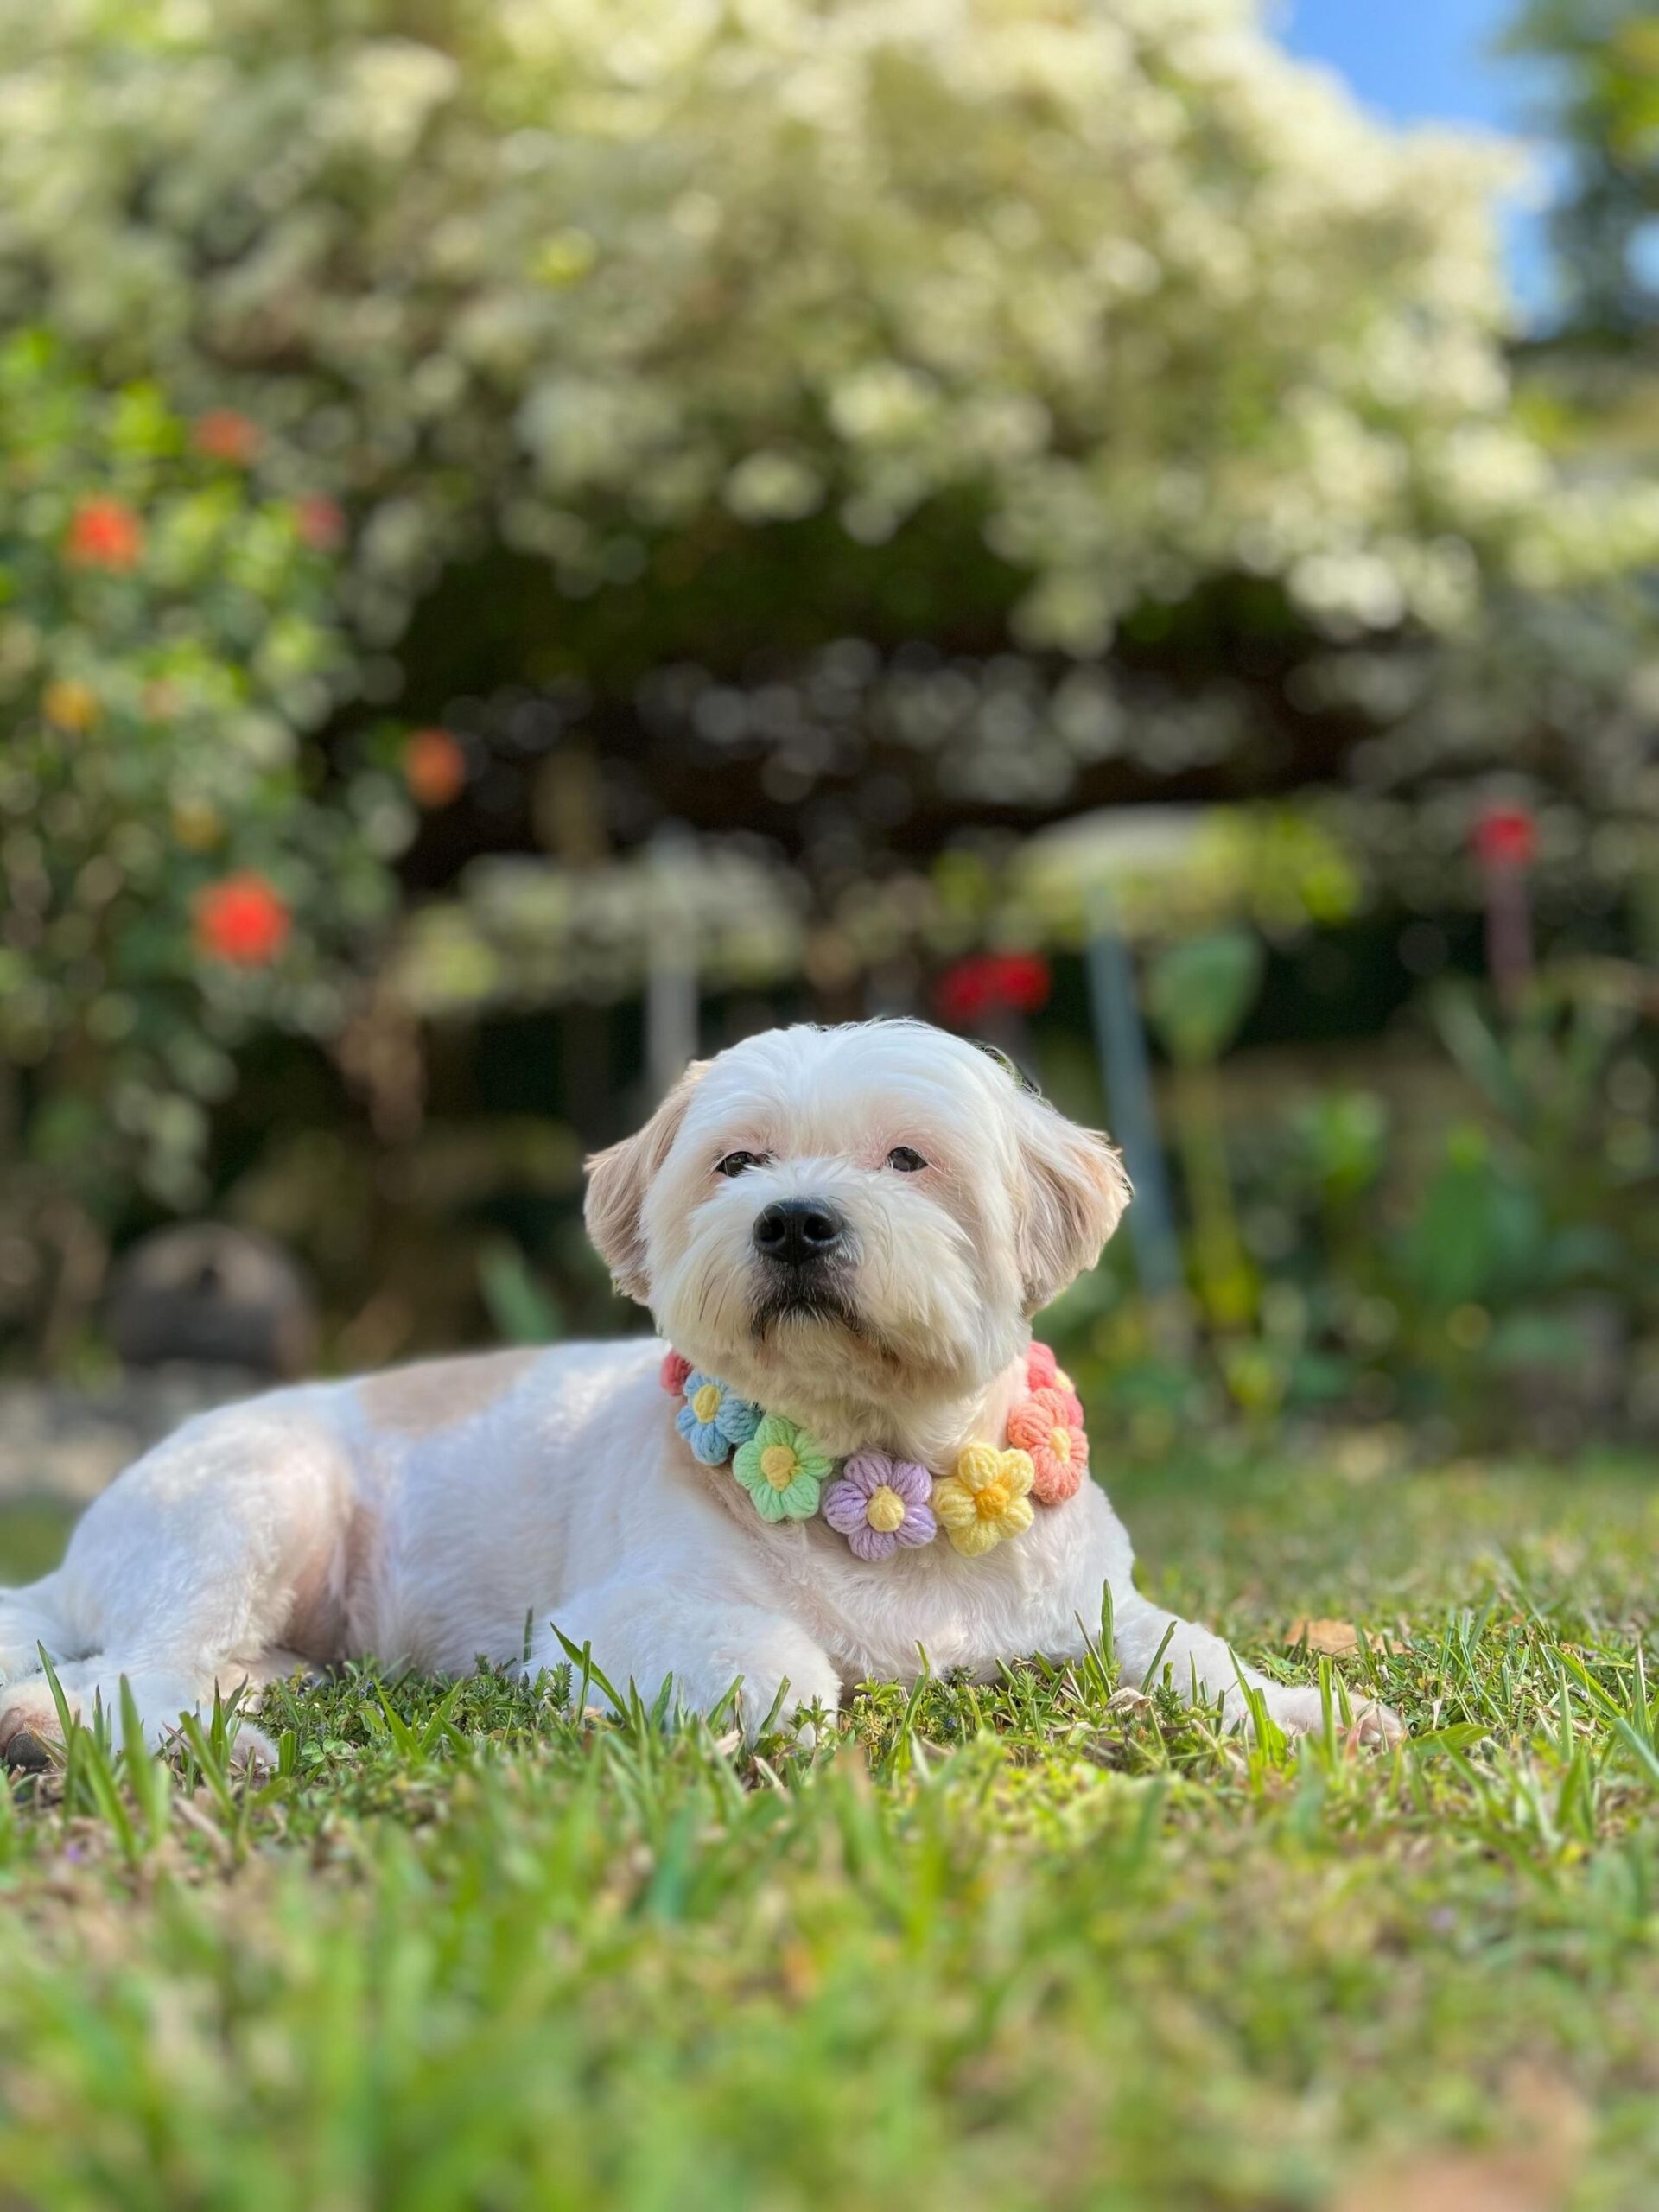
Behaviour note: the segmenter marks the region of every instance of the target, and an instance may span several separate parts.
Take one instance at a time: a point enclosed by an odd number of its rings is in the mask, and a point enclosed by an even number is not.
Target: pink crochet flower
[[[671,1349],[664,1357],[659,1371],[660,1386],[671,1396],[678,1397],[683,1393],[686,1381],[691,1370],[690,1362]]]
[[[1071,1389],[1071,1379],[1058,1367],[1055,1352],[1046,1344],[1033,1339],[1028,1349],[1027,1363],[1027,1377],[1029,1389],[1035,1390],[1057,1387],[1068,1392]]]
[[[1046,1389],[1058,1392],[1066,1399],[1072,1424],[1081,1427],[1084,1421],[1084,1409],[1068,1374],[1058,1367],[1053,1350],[1046,1344],[1033,1341],[1028,1351],[1027,1366],[1027,1388],[1033,1393]]]
[[[847,1538],[850,1548],[860,1560],[872,1563],[889,1558],[898,1548],[920,1546],[933,1541],[938,1526],[929,1502],[932,1480],[926,1469],[914,1462],[896,1460],[880,1451],[867,1451],[847,1459],[838,1478],[826,1489],[821,1510],[831,1527]]]
[[[1069,1391],[1041,1388],[1014,1407],[1007,1420],[1008,1445],[1026,1452],[1031,1458],[1034,1472],[1032,1494],[1040,1504],[1052,1505],[1065,1501],[1077,1492],[1088,1469],[1089,1448],[1077,1401]]]

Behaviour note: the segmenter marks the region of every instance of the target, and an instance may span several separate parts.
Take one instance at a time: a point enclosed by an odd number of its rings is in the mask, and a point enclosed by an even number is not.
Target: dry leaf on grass
[[[1336,1657],[1357,1656],[1361,1649],[1359,1632],[1354,1624],[1334,1618],[1303,1618],[1292,1624],[1286,1640],[1293,1647],[1304,1644],[1310,1653]],[[1395,1640],[1382,1633],[1368,1631],[1366,1640],[1371,1649],[1385,1654],[1397,1649]]]
[[[1536,2159],[1522,2152],[1483,2152],[1447,2151],[1379,2170],[1347,2187],[1337,2199],[1337,2212],[1555,2212],[1561,2201],[1559,2176],[1547,2170],[1541,2171]]]
[[[1522,2139],[1488,2149],[1441,2147],[1367,2167],[1338,2192],[1334,2212],[1561,2212],[1591,2133],[1592,2114],[1574,2089],[1548,2068],[1524,2062],[1511,2068],[1506,2075],[1504,2101],[1510,2135]]]

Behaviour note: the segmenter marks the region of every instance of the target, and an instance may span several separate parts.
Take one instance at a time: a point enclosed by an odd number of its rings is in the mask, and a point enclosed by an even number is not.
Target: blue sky
[[[1523,137],[1526,125],[1527,75],[1522,65],[1497,57],[1491,49],[1515,12],[1513,0],[1281,0],[1275,14],[1269,1],[1269,18],[1291,51],[1337,69],[1367,107],[1394,122],[1445,121]],[[1512,280],[1524,308],[1536,315],[1547,308],[1550,286],[1537,207],[1518,203],[1504,209],[1503,228]]]

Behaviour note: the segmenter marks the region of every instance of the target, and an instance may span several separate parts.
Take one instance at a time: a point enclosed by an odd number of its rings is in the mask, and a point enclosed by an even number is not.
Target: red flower
[[[260,443],[260,428],[248,417],[228,408],[208,410],[195,422],[192,439],[199,451],[208,457],[236,466],[245,466],[254,459]]]
[[[346,534],[346,515],[337,502],[325,494],[311,493],[299,499],[295,512],[296,524],[302,542],[312,550],[323,552],[334,552],[343,543]]]
[[[113,497],[99,496],[83,500],[72,519],[66,543],[67,557],[76,565],[124,572],[135,567],[143,554],[143,535],[141,521],[130,507]]]
[[[1472,842],[1478,858],[1486,867],[1527,868],[1535,857],[1537,844],[1536,822],[1531,813],[1521,806],[1492,805],[1478,817],[1472,833]]]
[[[691,1363],[675,1351],[671,1350],[664,1356],[659,1370],[659,1380],[662,1387],[671,1397],[682,1395],[686,1380],[691,1371]]]
[[[448,731],[437,727],[417,730],[405,741],[402,759],[404,779],[411,794],[421,807],[434,809],[448,805],[460,793],[467,780],[467,760],[462,747]]]
[[[279,955],[290,935],[291,918],[289,907],[270,884],[257,873],[244,872],[207,887],[197,897],[194,912],[196,942],[207,956],[240,967],[267,965]]]
[[[935,988],[935,1005],[942,1018],[959,1027],[969,1027],[990,1014],[1035,1012],[1049,999],[1052,978],[1047,960],[1037,953],[984,953],[964,957],[944,973]]]

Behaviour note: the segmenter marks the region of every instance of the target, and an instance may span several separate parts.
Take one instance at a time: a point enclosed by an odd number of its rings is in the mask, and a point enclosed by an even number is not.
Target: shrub
[[[264,493],[251,467],[256,432],[232,451],[229,416],[186,424],[148,385],[99,392],[45,339],[25,335],[0,348],[0,401],[7,431],[0,486],[0,1059],[10,1065],[23,1173],[8,1179],[7,1199],[55,1247],[106,1225],[133,1186],[168,1206],[196,1197],[209,1108],[235,1084],[234,1047],[262,1027],[331,1036],[346,1012],[352,969],[389,910],[389,878],[378,850],[401,835],[402,816],[374,778],[331,791],[305,735],[333,706],[348,660],[334,613],[335,569],[295,502]],[[12,1294],[40,1287],[1,1270]]]

